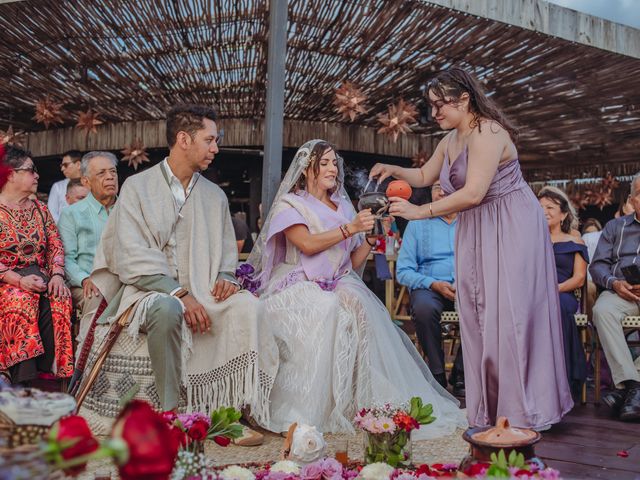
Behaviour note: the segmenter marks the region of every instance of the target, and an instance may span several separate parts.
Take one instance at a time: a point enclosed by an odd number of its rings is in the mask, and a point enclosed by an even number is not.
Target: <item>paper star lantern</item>
[[[395,143],[400,133],[404,134],[412,132],[412,131],[409,125],[416,122],[416,119],[418,112],[415,106],[401,99],[396,105],[390,105],[388,108],[388,112],[384,114],[378,114],[378,119],[383,126],[378,131],[378,133],[386,134],[392,137]]]
[[[603,189],[611,192],[612,191],[619,187],[619,183],[615,177],[610,173],[606,173],[608,174],[602,179],[601,184]]]
[[[612,191],[602,188],[600,188],[593,193],[591,200],[591,204],[596,206],[602,210],[605,206],[613,204],[613,198]]]
[[[135,168],[133,169],[137,171],[138,166],[145,162],[149,162],[149,160],[145,147],[140,139],[137,139],[127,146],[120,152],[124,155],[121,161],[127,161],[129,166]]]
[[[338,113],[342,114],[344,120],[349,119],[352,123],[358,115],[366,113],[367,109],[365,106],[365,102],[367,98],[358,87],[347,81],[345,81],[335,92],[334,104]]]
[[[12,126],[9,127],[6,131],[0,130],[0,144],[8,144],[12,145],[23,148],[26,141],[26,136],[25,132],[21,131],[14,131]]]
[[[53,124],[63,124],[62,113],[62,104],[54,101],[48,94],[46,97],[38,101],[35,106],[36,110],[35,116],[32,118],[39,123],[43,123],[47,129]]]
[[[411,160],[413,169],[414,168],[419,168],[421,167],[428,161],[429,157],[428,153],[425,151],[420,151],[414,155]]]
[[[99,118],[99,114],[90,109],[86,112],[80,112],[76,126],[76,127],[82,130],[86,130],[87,136],[91,133],[97,133],[97,126],[102,124],[104,122]]]

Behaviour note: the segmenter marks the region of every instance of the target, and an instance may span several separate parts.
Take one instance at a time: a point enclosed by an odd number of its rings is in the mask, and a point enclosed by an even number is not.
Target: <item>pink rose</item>
[[[323,475],[323,468],[322,461],[318,461],[316,462],[310,463],[302,467],[300,475],[300,480],[320,480]]]
[[[322,476],[327,479],[331,478],[340,477],[342,474],[343,468],[342,464],[337,461],[336,459],[332,458],[326,458],[322,463]]]

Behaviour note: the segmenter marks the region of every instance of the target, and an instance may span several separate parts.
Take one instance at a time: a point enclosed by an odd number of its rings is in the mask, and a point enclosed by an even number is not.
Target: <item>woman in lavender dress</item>
[[[428,93],[434,118],[442,129],[451,130],[438,145],[429,161],[417,170],[382,164],[376,164],[369,174],[381,180],[390,176],[406,180],[414,186],[429,186],[438,178],[447,195],[444,199],[418,207],[398,198],[392,199],[391,213],[409,219],[435,217],[459,211],[455,253],[458,312],[460,316],[466,387],[467,416],[471,426],[494,425],[498,416],[507,416],[512,425],[542,429],[558,422],[573,406],[566,375],[554,254],[546,221],[539,203],[522,176],[514,143],[518,132],[492,100],[486,96],[477,79],[460,68],[451,68],[437,76],[429,85]]]
[[[394,325],[385,307],[365,285],[356,271],[363,267],[372,245],[362,234],[373,228],[373,216],[369,210],[356,214],[344,189],[342,160],[331,145],[321,140],[314,140],[304,144],[298,151],[284,179],[248,262],[256,268],[263,319],[273,329],[279,349],[280,365],[270,397],[270,422],[264,427],[277,432],[286,431],[292,422],[299,422],[314,425],[324,432],[353,432],[352,420],[358,409],[386,403],[403,404],[415,395],[433,405],[436,421],[417,430],[413,438],[433,438],[453,433],[457,427],[467,426],[457,401],[436,382],[408,337]]]

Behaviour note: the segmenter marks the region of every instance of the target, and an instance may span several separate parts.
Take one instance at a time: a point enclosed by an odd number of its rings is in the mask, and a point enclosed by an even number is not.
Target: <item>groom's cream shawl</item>
[[[250,405],[256,420],[268,417],[268,397],[277,369],[277,349],[269,329],[258,323],[258,302],[249,292],[241,292],[217,304],[210,293],[217,278],[222,272],[234,272],[237,264],[237,248],[226,197],[220,188],[203,177],[199,178],[180,212],[159,164],[130,178],[124,184],[116,206],[109,217],[95,258],[92,279],[108,302],[111,315],[105,320],[110,322],[135,302],[139,302],[135,309],[128,332],[134,336],[144,323],[145,298],[157,294],[142,288],[145,278],[172,278],[189,291],[206,310],[212,322],[211,333],[193,334],[184,326],[183,334],[183,381],[187,389],[188,411],[207,411],[222,405],[236,406]],[[171,239],[175,228],[175,246]]]

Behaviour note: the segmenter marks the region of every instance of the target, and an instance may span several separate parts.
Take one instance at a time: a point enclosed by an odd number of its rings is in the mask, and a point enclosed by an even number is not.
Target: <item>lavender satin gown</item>
[[[513,426],[538,428],[558,422],[574,406],[566,375],[555,260],[547,224],[538,201],[523,178],[518,161],[514,160],[500,166],[482,203],[459,214],[456,234],[455,253],[458,313],[460,318],[466,389],[467,416],[471,426],[495,425],[497,417],[505,415]],[[440,177],[443,190],[448,194],[463,187],[466,181],[468,154],[466,148],[451,165],[446,154]]]

